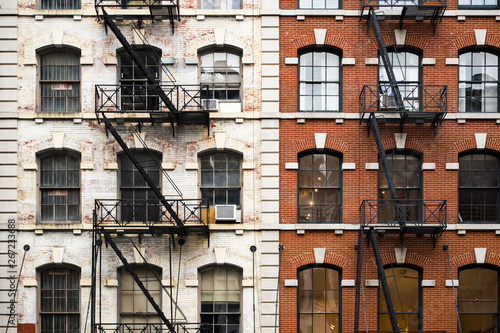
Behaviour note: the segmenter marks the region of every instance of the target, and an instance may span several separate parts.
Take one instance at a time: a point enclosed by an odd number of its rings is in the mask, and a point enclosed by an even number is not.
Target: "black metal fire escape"
[[[198,199],[184,199],[179,190],[174,199],[167,199],[146,169],[128,146],[112,122],[138,124],[139,128],[144,124],[170,123],[174,135],[175,127],[184,124],[202,125],[209,129],[209,113],[203,106],[201,97],[208,86],[190,85],[181,86],[173,83],[162,85],[150,70],[120,30],[115,20],[138,20],[140,25],[144,19],[156,20],[169,19],[173,30],[175,20],[179,18],[178,4],[176,0],[96,0],[95,7],[99,18],[103,18],[106,28],[111,30],[147,81],[144,90],[148,96],[137,96],[138,100],[153,99],[154,103],[144,103],[130,107],[123,102],[124,88],[119,85],[96,85],[95,94],[95,112],[98,120],[104,124],[107,134],[111,134],[154,194],[156,200],[96,199],[94,209],[92,271],[92,333],[123,332],[132,333],[138,330],[142,332],[166,331],[172,332],[203,332],[204,326],[200,324],[187,324],[184,317],[184,322],[174,322],[175,318],[168,319],[134,270],[134,266],[129,264],[115,240],[117,236],[131,241],[131,237],[141,237],[146,234],[154,236],[168,235],[171,243],[175,237],[184,237],[190,234],[201,235],[209,239],[209,215],[208,203]],[[146,324],[136,326],[130,323],[103,324],[96,312],[102,297],[97,288],[102,282],[98,280],[103,242],[111,247],[159,317],[162,323]],[[155,161],[176,190],[178,189],[161,167],[161,162]],[[169,294],[172,306],[178,307]],[[145,149],[149,149],[139,137]],[[131,212],[128,216],[125,211]],[[105,9],[109,7],[110,13]]]
[[[361,17],[365,17],[372,29],[378,48],[380,56],[388,78],[389,84],[375,86],[365,85],[360,95],[360,103],[362,115],[361,122],[366,122],[373,135],[378,151],[380,165],[384,173],[390,195],[390,200],[364,200],[360,208],[361,218],[357,249],[357,268],[355,294],[355,322],[354,333],[373,331],[366,328],[361,331],[359,322],[362,290],[363,239],[367,235],[367,241],[372,247],[374,257],[377,268],[379,282],[383,292],[392,329],[392,332],[400,332],[393,302],[391,296],[377,240],[377,234],[399,234],[402,241],[404,234],[431,234],[435,246],[437,237],[446,229],[446,200],[418,200],[419,217],[417,221],[410,217],[410,210],[414,208],[415,203],[408,204],[407,200],[398,195],[393,176],[387,157],[379,127],[380,123],[385,126],[391,123],[398,123],[402,128],[405,123],[414,123],[418,124],[429,123],[434,127],[434,133],[446,114],[446,86],[418,86],[414,88],[419,94],[419,103],[408,102],[406,89],[403,94],[397,81],[374,7],[380,8],[387,7],[393,8],[400,6],[401,11],[400,18],[400,25],[408,14],[425,16],[429,11],[433,14],[428,15],[435,29],[435,23],[442,17],[446,4],[438,0],[433,2],[430,7],[407,0],[382,0],[376,1],[364,0],[362,13]],[[380,212],[384,211],[393,211],[389,219]],[[390,98],[390,106],[386,104],[388,95]]]

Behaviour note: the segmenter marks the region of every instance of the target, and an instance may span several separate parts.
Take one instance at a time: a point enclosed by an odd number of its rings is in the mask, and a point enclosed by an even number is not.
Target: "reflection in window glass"
[[[200,83],[208,85],[208,92],[203,90],[204,96],[201,97],[207,99],[232,100],[240,100],[241,72],[241,56],[232,53],[222,52],[214,52],[201,55],[200,60],[201,76]]]
[[[241,310],[240,306],[241,274],[237,270],[227,267],[210,268],[201,272],[201,323],[210,325],[210,332],[240,333],[240,320]]]
[[[201,170],[201,187],[202,199],[206,200],[210,206],[217,205],[240,205],[240,195],[241,189],[240,172],[241,157],[235,154],[227,153],[214,153],[200,156]]]
[[[398,198],[400,199],[400,205],[405,214],[404,218],[406,222],[415,222],[419,220],[419,206],[417,201],[420,197],[421,186],[420,181],[420,161],[418,157],[405,154],[396,154],[387,157],[387,161],[392,174]],[[395,210],[392,203],[392,199],[384,172],[382,168],[382,163],[379,163],[379,198],[380,202],[379,207],[380,220],[384,222],[393,222],[397,220]]]
[[[326,267],[314,267],[300,270],[299,275],[299,288],[298,292],[299,302],[298,306],[299,310],[299,333],[340,332],[340,275],[338,270]]]
[[[474,8],[481,9],[492,8],[496,8],[497,6],[497,0],[458,0],[458,8]]]
[[[491,269],[478,267],[461,270],[459,273],[459,315],[461,328],[463,333],[474,333],[479,332],[498,333],[498,315],[499,311],[498,304],[498,272]]]
[[[498,56],[494,54],[486,52],[467,52],[459,55],[459,111],[466,112],[498,112]]]
[[[340,112],[340,73],[341,69],[339,56],[329,52],[309,52],[300,55],[299,60],[299,111],[310,112],[326,111],[335,112]]]
[[[141,323],[152,323],[156,324],[162,321],[140,288],[126,269],[122,268],[120,272],[120,322],[128,324]],[[142,266],[133,267],[135,273],[148,290],[157,305],[161,306],[161,270],[155,267],[149,265],[148,267]]]
[[[158,198],[126,154],[123,153],[118,156],[119,164],[120,189],[121,209],[121,217],[122,221],[158,222],[160,218],[160,211],[163,207]],[[149,176],[160,190],[161,188],[161,171],[159,165],[162,159],[161,154],[148,151],[134,151],[135,156]]]
[[[79,324],[80,319],[79,312],[80,301],[79,296],[80,275],[77,270],[66,268],[50,268],[40,272],[40,329],[41,333],[77,333],[80,331]]]
[[[341,192],[341,163],[340,158],[333,155],[315,153],[302,156],[299,160],[299,222],[340,222]]]
[[[75,222],[79,220],[80,194],[80,159],[77,155],[61,153],[56,153],[40,158],[40,180],[41,210],[41,221]]]
[[[386,268],[385,271],[392,301],[396,315],[398,326],[401,331],[419,331],[421,328],[420,302],[419,289],[421,278],[418,271],[407,267]],[[381,285],[379,288],[379,331],[392,331],[392,326],[390,322],[387,306]]]
[[[341,4],[341,0],[298,0],[298,8],[301,9],[340,9]]]
[[[74,52],[57,51],[43,54],[40,57],[40,92],[41,106],[40,111],[45,112],[76,112],[80,111],[80,55]]]
[[[498,174],[499,170],[498,165],[498,158],[494,156],[485,154],[469,154],[459,158],[459,188],[458,192],[459,200],[459,222],[473,222],[498,223]]]
[[[240,9],[241,7],[241,0],[201,0],[201,8],[204,9]]]

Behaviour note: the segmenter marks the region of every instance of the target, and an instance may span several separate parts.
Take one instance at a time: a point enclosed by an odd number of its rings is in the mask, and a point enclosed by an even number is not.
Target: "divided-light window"
[[[238,101],[242,98],[240,97],[241,83],[241,75],[242,71],[241,64],[241,56],[235,53],[223,51],[218,51],[200,54],[200,84],[208,86],[208,91],[203,89],[201,98],[206,99],[212,99]]]
[[[79,0],[41,0],[40,3],[40,9],[56,9],[60,10],[75,9],[80,9],[81,7],[81,1]]]
[[[202,199],[209,203],[210,206],[219,205],[240,205],[241,189],[241,156],[233,153],[218,152],[214,153],[206,154],[200,156],[201,175],[201,180],[200,187]]]
[[[201,0],[199,4],[199,6],[203,9],[240,9],[241,7],[241,0]]]

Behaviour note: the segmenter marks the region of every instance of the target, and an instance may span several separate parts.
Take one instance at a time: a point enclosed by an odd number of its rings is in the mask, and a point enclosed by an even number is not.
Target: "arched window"
[[[40,299],[39,303],[40,333],[76,333],[80,332],[80,273],[78,269],[69,267],[59,267],[50,266],[39,271]]]
[[[160,99],[155,87],[151,85],[143,72],[142,72],[133,59],[125,50],[118,51],[119,67],[119,76],[121,99],[121,109],[127,111],[150,111],[159,110],[160,106]],[[160,64],[161,54],[161,50],[152,47],[146,48],[137,47],[133,49],[144,64],[157,83],[161,84],[161,68]]]
[[[310,112],[317,112],[322,111],[337,112],[341,111],[341,56],[329,50],[323,49],[309,50],[299,55],[298,79],[299,93],[299,111]]]
[[[39,187],[40,193],[40,220],[43,222],[79,222],[80,218],[80,156],[75,153],[64,151],[59,151],[41,155],[39,159],[40,171]]]
[[[208,85],[208,91],[203,91],[202,99],[212,99],[234,101],[240,102],[241,98],[241,85],[242,79],[241,54],[237,52],[225,50],[209,51],[200,52],[199,58],[200,64],[200,83],[203,85]]]
[[[234,268],[226,266],[218,266],[200,270],[201,290],[201,296],[200,319],[201,323],[209,325],[211,332],[239,333],[241,329],[241,272]]]
[[[408,331],[417,332],[422,330],[422,317],[421,284],[422,276],[421,271],[408,267],[393,267],[385,269],[385,273],[390,292],[391,298],[396,315],[398,326],[401,331]],[[379,288],[379,331],[393,331],[389,316],[388,310],[383,291],[381,285]]]
[[[200,155],[199,159],[200,163],[201,176],[200,187],[202,199],[206,200],[210,206],[219,205],[232,205],[241,206],[241,155],[228,152],[211,152],[211,153]]]
[[[298,200],[299,208],[299,222],[340,222],[341,218],[341,158],[332,154],[321,152],[312,152],[299,157],[299,174],[298,178],[299,188],[299,196]]]
[[[473,153],[459,157],[458,186],[458,199],[459,203],[458,212],[458,222],[475,223],[498,223],[499,177],[499,161],[498,157],[488,154],[480,153]]]
[[[118,154],[119,170],[119,177],[121,208],[121,219],[124,221],[159,222],[161,205],[158,198],[142,176],[125,153]],[[136,150],[133,153],[142,166],[158,188],[161,189],[161,172],[160,168],[162,157],[160,153],[149,151]]]
[[[420,110],[419,103],[420,96],[419,93],[419,86],[421,83],[421,58],[419,54],[411,51],[399,51],[395,52],[388,52],[389,57],[402,99],[403,99],[406,109],[416,111]],[[397,107],[390,84],[388,76],[381,57],[379,54],[378,76],[378,80],[380,88],[382,107],[390,109]]]
[[[480,332],[495,333],[500,332],[498,324],[500,311],[498,299],[499,299],[499,277],[498,270],[487,267],[475,266],[477,267],[468,267],[459,271],[459,316],[461,332],[466,333]]]
[[[297,293],[298,297],[298,323],[299,333],[307,333],[330,332],[334,333],[341,332],[341,291],[340,284],[341,278],[339,270],[331,266],[325,265],[309,265],[299,269],[298,276],[299,284]]]
[[[161,323],[161,319],[137,284],[125,267],[119,270],[119,304],[120,322],[123,324],[139,324],[150,323],[157,324]],[[147,266],[133,266],[133,270],[149,292],[157,305],[161,307],[161,285],[162,273],[160,268],[149,265]],[[132,331],[138,328],[143,326],[133,327]]]
[[[39,54],[40,70],[39,76],[40,94],[40,106],[39,110],[42,112],[80,112],[80,52],[69,48],[57,49],[52,48],[48,50],[45,50]]]
[[[421,164],[419,156],[414,154],[398,153],[393,155],[387,156],[387,161],[393,177],[393,181],[395,186],[400,205],[405,213],[405,218],[406,222],[415,222],[419,221],[420,211],[418,201],[421,197]],[[392,222],[397,221],[396,211],[392,203],[391,195],[385,174],[382,167],[381,161],[379,164],[379,191],[378,195],[379,199],[379,220],[385,222]]]
[[[498,75],[499,77],[498,55],[482,50],[465,52],[459,55],[459,112],[498,112],[498,98],[499,92]]]

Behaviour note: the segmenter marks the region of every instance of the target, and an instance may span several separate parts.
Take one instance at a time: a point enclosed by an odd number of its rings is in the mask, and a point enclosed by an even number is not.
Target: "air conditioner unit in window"
[[[216,99],[202,99],[201,101],[201,105],[204,110],[211,111],[218,111],[219,107],[218,100]]]
[[[216,223],[219,222],[237,222],[238,220],[238,212],[236,208],[236,205],[215,205],[215,219]]]
[[[380,104],[381,103],[380,107],[381,109],[390,110],[396,110],[397,108],[395,97],[392,95],[387,95],[385,94],[381,96]]]

